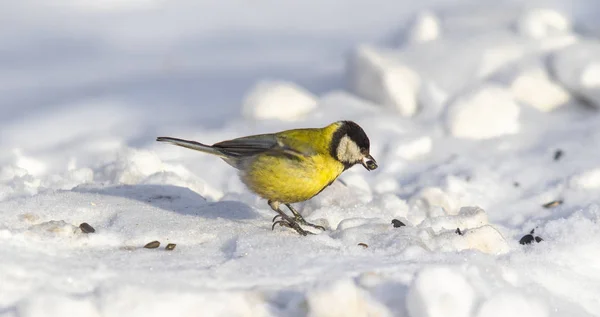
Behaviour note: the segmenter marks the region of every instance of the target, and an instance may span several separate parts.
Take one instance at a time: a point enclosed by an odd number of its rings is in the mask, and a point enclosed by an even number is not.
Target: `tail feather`
[[[227,157],[217,149],[211,146],[203,144],[198,142],[169,137],[158,137],[155,141],[170,143],[179,146],[211,154],[216,155],[222,157]]]

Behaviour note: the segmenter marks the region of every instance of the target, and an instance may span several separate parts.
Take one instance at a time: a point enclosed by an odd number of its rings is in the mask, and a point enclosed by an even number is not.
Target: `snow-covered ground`
[[[330,0],[326,1],[68,0],[47,1],[0,1],[0,317],[59,316],[432,316],[600,316],[600,77],[599,4],[596,0],[514,1],[454,1]],[[329,229],[305,238],[281,226],[271,230],[272,210],[243,187],[232,168],[215,157],[155,142],[156,136],[173,136],[210,143],[245,135],[301,127],[318,127],[342,119],[356,120],[368,133],[380,169],[370,172],[356,166],[318,196],[297,206],[306,219]],[[96,230],[86,234],[78,227],[85,222]],[[142,248],[154,239],[161,243],[157,249]],[[518,243],[531,232],[531,245]],[[164,249],[169,242],[177,245],[171,252]],[[394,218],[406,226],[393,226]]]

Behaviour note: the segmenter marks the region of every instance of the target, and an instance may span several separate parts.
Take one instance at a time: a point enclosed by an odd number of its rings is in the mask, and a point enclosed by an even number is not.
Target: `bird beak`
[[[371,155],[367,155],[362,159],[361,163],[366,169],[370,171],[375,170],[378,166],[375,160]]]

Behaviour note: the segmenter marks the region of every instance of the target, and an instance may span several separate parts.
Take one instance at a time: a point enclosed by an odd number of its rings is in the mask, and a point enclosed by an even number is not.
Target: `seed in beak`
[[[374,158],[370,155],[366,156],[362,159],[362,164],[367,170],[372,171],[370,170],[375,170],[378,166]]]

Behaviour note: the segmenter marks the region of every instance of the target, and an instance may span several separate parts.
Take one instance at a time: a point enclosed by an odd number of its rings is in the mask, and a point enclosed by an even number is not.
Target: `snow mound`
[[[392,145],[393,151],[396,156],[406,160],[416,160],[430,153],[433,147],[433,141],[431,137],[427,136],[420,136],[422,137],[411,138],[401,141],[394,145]]]
[[[541,8],[536,8],[525,12],[518,20],[516,26],[519,33],[526,36],[537,39],[569,32],[571,29],[571,22],[564,15],[557,11],[551,9]]]
[[[163,168],[163,163],[155,153],[147,150],[130,149],[126,149],[118,153],[117,160],[105,167],[104,173],[112,183],[119,184],[135,184],[149,176],[162,170]]]
[[[516,316],[518,315],[534,317],[545,317],[549,316],[549,311],[547,305],[536,298],[532,298],[516,292],[505,292],[496,295],[482,303],[475,316],[480,317],[493,317]]]
[[[328,285],[314,290],[307,294],[306,303],[308,310],[307,316],[314,317],[361,317],[368,316],[391,317],[392,315],[386,307],[372,298],[368,293],[361,289],[352,280],[341,280]]]
[[[437,16],[433,13],[428,11],[424,11],[419,13],[414,19],[409,26],[406,35],[406,39],[408,43],[412,44],[416,43],[420,43],[430,41],[437,39],[440,35],[441,31],[441,27],[440,22]]]
[[[516,100],[522,103],[544,112],[552,111],[561,106],[566,104],[570,101],[571,97],[569,92],[555,81],[551,77],[548,73],[547,68],[539,64],[534,64],[534,66],[523,69],[515,74],[508,83],[511,91]]]
[[[578,97],[590,104],[596,107],[600,107],[600,43],[589,41],[584,41],[569,46],[554,53],[551,57],[551,65],[553,73],[557,80]]]
[[[463,274],[455,269],[448,267],[429,267],[420,271],[412,283],[408,292],[406,300],[406,307],[411,317],[470,317],[473,310],[477,299],[475,291]]]
[[[290,82],[278,81],[263,81],[256,84],[246,95],[243,102],[242,114],[247,118],[260,120],[265,119],[277,119],[287,121],[292,121],[300,119],[316,108],[317,104],[317,98],[306,90],[299,86]]]
[[[418,227],[426,227],[430,228],[437,233],[447,230],[454,230],[457,228],[461,229],[476,228],[489,223],[488,220],[487,215],[484,210],[478,207],[461,207],[457,215],[431,217],[426,219]]]
[[[600,188],[600,168],[595,168],[580,173],[572,176],[569,183],[573,188],[586,189],[593,189]]]
[[[34,295],[18,304],[17,308],[18,316],[29,317],[58,317],[67,316],[73,314],[73,311],[77,311],[77,314],[82,316],[97,317],[102,316],[93,301],[87,298],[79,298],[76,296],[70,296],[63,294],[53,294],[41,292]]]
[[[490,225],[482,225],[484,226],[462,230],[458,226],[456,230],[460,230],[460,234],[453,230],[443,232],[433,237],[433,238],[429,245],[432,250],[438,250],[448,252],[467,250],[477,250],[484,253],[496,255],[500,254],[504,254],[510,251],[510,248],[507,242],[499,231]]]
[[[427,215],[431,216],[434,215],[440,215],[448,214],[453,215],[457,214],[459,210],[458,206],[459,202],[439,187],[426,187],[419,191],[411,200],[411,205],[418,209],[425,211]]]
[[[409,67],[385,56],[373,48],[365,45],[358,47],[350,57],[348,61],[347,70],[350,90],[359,96],[379,104],[395,110],[403,116],[412,116],[418,112],[418,100],[417,95],[421,84],[421,80],[418,74]]]
[[[456,97],[454,100],[449,103],[446,116],[446,121],[449,132],[456,137],[472,139],[486,139],[498,137],[503,135],[514,134],[519,131],[519,121],[520,107],[515,101],[510,91],[502,86],[489,83],[476,88]]]

